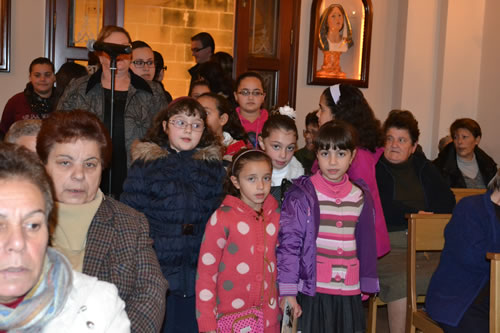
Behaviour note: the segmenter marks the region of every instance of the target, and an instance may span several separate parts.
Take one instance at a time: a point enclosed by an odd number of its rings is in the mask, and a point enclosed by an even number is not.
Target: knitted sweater
[[[216,330],[216,314],[225,314],[244,310],[254,306],[263,305],[265,332],[276,332],[279,328],[278,316],[280,312],[278,304],[276,285],[276,265],[275,248],[278,234],[279,214],[276,201],[270,194],[264,202],[260,215],[238,198],[228,195],[224,200],[221,207],[212,215],[207,225],[200,252],[196,285],[196,304],[198,325],[200,332]]]
[[[316,242],[317,248],[317,292],[335,295],[355,295],[360,294],[359,275],[359,261],[357,257],[355,233],[364,200],[363,192],[349,181],[347,174],[340,183],[333,183],[326,180],[319,172],[310,178],[317,193],[320,209],[320,223],[318,235]]]
[[[258,141],[257,139],[262,130],[263,127],[268,118],[268,111],[265,109],[259,109],[260,115],[255,121],[251,122],[245,118],[241,114],[240,107],[237,107],[236,110],[241,123],[245,130],[248,134],[250,140],[254,147],[258,147]]]

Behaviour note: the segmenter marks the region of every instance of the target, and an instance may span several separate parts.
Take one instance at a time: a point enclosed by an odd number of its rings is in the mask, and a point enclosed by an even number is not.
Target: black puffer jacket
[[[146,215],[150,226],[150,235],[154,242],[154,248],[164,276],[169,282],[171,294],[182,296],[193,296],[195,292],[195,278],[200,247],[207,221],[223,200],[223,181],[226,172],[222,164],[219,146],[210,146],[206,148],[177,152],[150,142],[139,142],[132,145],[132,156],[134,160],[124,184],[121,201]]]
[[[439,169],[442,175],[446,180],[451,188],[466,188],[465,180],[458,166],[456,159],[456,150],[454,144],[450,142],[443,150],[433,162],[435,166]],[[495,161],[481,149],[477,145],[474,151],[480,172],[486,186],[495,175],[497,171],[497,165]]]

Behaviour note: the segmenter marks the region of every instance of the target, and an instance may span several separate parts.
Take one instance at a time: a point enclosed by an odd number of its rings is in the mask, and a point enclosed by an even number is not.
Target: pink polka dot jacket
[[[217,316],[245,310],[253,306],[261,306],[264,314],[264,320],[265,332],[279,332],[279,321],[281,316],[278,303],[276,283],[276,259],[275,252],[279,223],[279,211],[277,201],[269,194],[264,202],[262,210],[259,214],[238,198],[227,195],[222,204],[211,217],[207,224],[199,256],[196,286],[196,315],[200,332],[216,330],[217,325],[216,320]]]

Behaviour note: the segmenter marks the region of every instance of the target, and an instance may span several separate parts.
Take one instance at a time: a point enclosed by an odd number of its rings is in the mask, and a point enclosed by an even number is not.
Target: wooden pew
[[[500,253],[487,253],[487,259],[491,260],[490,287],[490,312],[489,316],[490,324],[490,333],[500,333]]]
[[[451,189],[455,196],[456,202],[457,203],[462,199],[465,197],[469,196],[476,195],[484,194],[486,191],[486,189],[479,189],[459,188],[451,188]]]
[[[444,331],[422,310],[417,308],[416,281],[416,257],[417,251],[442,251],[444,244],[444,229],[451,218],[451,214],[412,214],[408,216],[409,225],[408,230],[408,245],[407,290],[407,309],[406,332],[415,333],[416,329],[424,332],[441,333]]]

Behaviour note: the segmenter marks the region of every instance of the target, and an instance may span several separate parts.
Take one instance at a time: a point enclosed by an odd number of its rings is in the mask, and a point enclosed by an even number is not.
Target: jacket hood
[[[139,160],[143,160],[144,162],[148,162],[167,157],[170,153],[168,149],[162,147],[155,143],[147,141],[146,142],[135,140],[131,147],[131,154],[132,162]],[[222,158],[222,154],[219,146],[215,145],[211,145],[203,148],[197,149],[196,148],[193,154],[193,158],[198,160],[215,161],[220,161]]]

